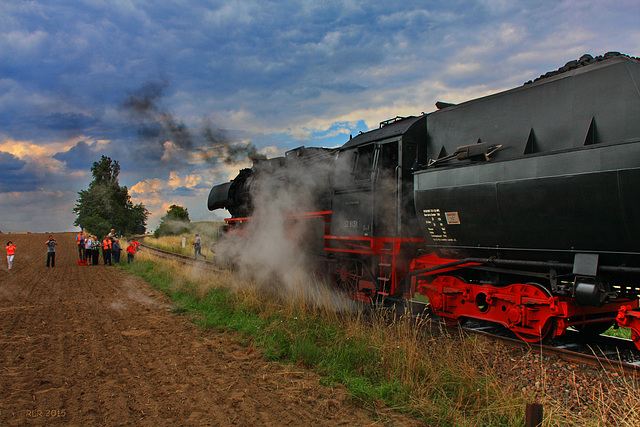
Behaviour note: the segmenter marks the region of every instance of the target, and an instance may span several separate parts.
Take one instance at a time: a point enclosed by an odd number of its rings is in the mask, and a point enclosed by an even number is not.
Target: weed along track
[[[629,340],[602,337],[596,344],[578,346],[575,338],[562,342],[557,340],[542,346],[529,344],[513,338],[495,328],[467,321],[464,328],[447,326],[440,321],[411,316],[388,316],[388,311],[372,312],[370,316],[359,316],[339,310],[328,313],[303,304],[289,309],[285,315],[289,321],[277,316],[258,325],[256,334],[252,325],[238,326],[236,320],[224,323],[227,327],[248,331],[256,342],[262,342],[264,335],[284,334],[290,337],[300,335],[319,337],[327,332],[315,328],[298,330],[297,320],[312,311],[308,317],[319,316],[315,323],[334,324],[337,329],[331,332],[330,347],[341,348],[345,341],[357,346],[360,340],[371,343],[367,350],[372,357],[351,365],[351,369],[367,376],[369,382],[378,377],[392,378],[398,387],[393,396],[406,395],[404,402],[398,397],[395,405],[414,414],[430,425],[524,425],[525,403],[538,402],[543,404],[546,416],[544,425],[638,425],[640,417],[635,408],[639,391],[634,360],[638,357]],[[272,346],[266,345],[266,354],[301,365],[314,366],[329,378],[335,378],[329,359],[333,357],[305,341]],[[196,270],[215,276],[229,274],[212,263],[180,256],[176,271],[190,271],[185,266],[197,265]],[[266,320],[270,315],[265,313],[277,302],[250,296],[250,302],[244,302],[241,310],[250,312],[260,307],[258,317]],[[158,251],[146,245],[143,251],[161,256],[162,265],[175,255],[169,251]],[[363,393],[354,384],[354,378],[340,378],[353,394]],[[448,415],[434,414],[434,405],[446,408]],[[468,416],[471,411],[475,421],[465,424],[461,419]],[[412,313],[424,312],[424,307],[413,307]],[[207,313],[202,313],[199,320],[206,323]],[[236,287],[240,293],[252,294]],[[211,320],[211,325],[221,324]],[[457,337],[461,331],[464,339]]]
[[[375,422],[370,412],[356,406],[344,388],[319,386],[319,376],[300,368],[270,363],[251,345],[232,334],[200,329],[186,316],[174,313],[175,303],[142,279],[125,273],[120,268],[101,265],[80,267],[73,233],[55,234],[58,243],[55,268],[45,268],[45,234],[13,234],[9,236],[17,247],[13,270],[8,271],[3,263],[0,275],[0,425],[216,425],[370,425]],[[398,425],[420,425],[401,416]]]

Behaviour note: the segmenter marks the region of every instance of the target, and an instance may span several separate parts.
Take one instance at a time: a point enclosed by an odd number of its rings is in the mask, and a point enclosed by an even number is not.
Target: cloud
[[[188,208],[190,215],[191,221],[199,221],[208,220],[213,217],[206,208],[206,199],[210,189],[209,185],[197,185],[187,186],[183,185],[185,180],[190,181],[191,177],[178,177],[174,174],[168,181],[156,178],[139,182],[133,185],[129,190],[133,204],[143,203],[151,213],[151,215],[148,220],[148,229],[151,230],[155,229],[159,223],[161,218],[166,212],[170,205],[174,204]],[[186,185],[191,185],[189,181]]]
[[[39,191],[44,189],[48,178],[52,176],[52,170],[46,167],[42,167],[35,163],[25,161],[10,153],[0,151],[0,170],[2,170],[2,174],[0,174],[0,193],[6,193],[28,191]]]
[[[198,174],[189,174],[181,177],[179,172],[175,171],[171,171],[168,183],[168,185],[174,188],[182,187],[189,188],[193,188],[199,185],[202,181],[202,177]]]
[[[0,162],[8,167],[0,178],[1,191],[33,190],[78,192],[90,183],[90,165],[103,154],[121,162],[121,185],[128,183],[155,214],[174,202],[187,207],[193,218],[212,216],[205,209],[207,187],[234,178],[240,168],[251,165],[248,154],[262,153],[272,157],[298,146],[336,146],[348,141],[349,135],[376,127],[384,119],[433,111],[436,100],[459,102],[520,85],[585,53],[596,55],[615,50],[639,56],[640,34],[636,20],[640,12],[638,1],[519,0],[515,2],[478,0],[460,3],[417,2],[400,5],[346,0],[325,1],[217,1],[184,5],[179,2],[86,2],[81,4],[8,0],[2,3],[2,25],[0,29],[0,127]]]
[[[51,156],[55,159],[64,162],[67,168],[73,170],[78,170],[89,171],[94,161],[98,161],[98,155],[94,150],[97,145],[97,141],[89,145],[84,141],[82,140],[65,152],[59,152]]]
[[[26,165],[26,161],[21,160],[12,154],[10,153],[0,151],[0,169],[5,173],[9,173],[20,170]]]
[[[0,43],[5,51],[5,55],[9,56],[17,62],[24,61],[26,58],[33,57],[41,53],[41,50],[44,48],[45,42],[48,36],[44,31],[37,30],[33,32],[19,31],[13,31],[6,33],[0,35]]]
[[[0,230],[7,232],[29,231],[34,232],[61,232],[75,229],[72,224],[74,218],[72,211],[77,195],[74,191],[55,191],[41,190],[34,192],[16,190],[9,192],[0,192]]]

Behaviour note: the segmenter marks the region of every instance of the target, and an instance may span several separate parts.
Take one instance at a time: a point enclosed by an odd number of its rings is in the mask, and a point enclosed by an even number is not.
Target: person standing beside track
[[[119,241],[119,239],[115,238],[115,239],[112,243],[112,254],[113,262],[117,265],[120,261],[120,257],[121,247]]]
[[[11,270],[12,268],[14,257],[15,250],[16,248],[12,241],[8,241],[6,248],[7,254],[8,270]]]
[[[76,237],[76,242],[78,246],[79,260],[84,260],[85,258],[85,252],[84,254],[85,247],[85,243],[84,241],[85,237],[83,232],[81,231]]]
[[[48,269],[50,265],[52,269],[55,267],[55,246],[57,245],[57,241],[54,239],[53,235],[49,235],[49,239],[44,243],[47,247],[47,255],[46,266]]]
[[[88,235],[87,235],[85,239],[85,258],[87,262],[87,265],[91,265],[92,261],[92,236]]]
[[[129,244],[126,249],[127,255],[127,263],[130,263],[134,261],[134,256],[137,250],[137,249],[133,241],[129,241]]]
[[[100,242],[97,238],[97,236],[92,236],[92,245],[91,243],[92,251],[92,257],[93,257],[92,261],[92,265],[98,265],[99,263],[100,247]]]
[[[103,255],[104,265],[112,265],[111,256],[111,252],[112,244],[111,240],[109,236],[106,236],[103,241],[102,243]]]
[[[202,242],[200,236],[199,238],[199,234],[195,234],[194,247],[194,252],[195,260],[197,260],[198,254],[199,254],[206,259],[206,255],[202,254],[201,250],[202,246]]]

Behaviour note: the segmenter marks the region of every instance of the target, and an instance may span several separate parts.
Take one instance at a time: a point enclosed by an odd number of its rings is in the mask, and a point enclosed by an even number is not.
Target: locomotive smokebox
[[[224,209],[228,208],[232,203],[229,196],[229,191],[233,182],[228,182],[223,184],[217,185],[212,188],[208,197],[208,201],[207,205],[209,210]]]

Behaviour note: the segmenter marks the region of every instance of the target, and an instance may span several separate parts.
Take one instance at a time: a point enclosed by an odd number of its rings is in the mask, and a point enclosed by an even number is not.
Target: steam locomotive
[[[586,335],[598,334],[615,324],[631,328],[633,339],[640,349],[640,193],[640,59],[613,53],[596,58],[586,55],[558,70],[520,87],[458,104],[437,103],[435,112],[383,121],[378,128],[351,138],[341,148],[299,148],[274,159],[256,159],[252,168],[243,169],[233,181],[212,187],[208,200],[208,209],[226,208],[233,216],[225,221],[232,230],[269,213],[262,211],[260,199],[275,200],[279,194],[306,194],[305,203],[290,203],[282,213],[289,221],[309,221],[314,230],[308,242],[327,264],[332,283],[355,300],[371,301],[377,298],[408,299],[426,295],[432,312],[451,325],[474,318],[501,324],[529,343],[561,335],[570,327]]]

